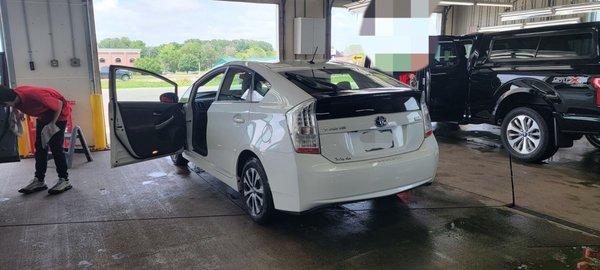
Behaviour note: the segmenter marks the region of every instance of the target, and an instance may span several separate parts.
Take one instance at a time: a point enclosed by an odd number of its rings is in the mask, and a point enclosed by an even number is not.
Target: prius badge
[[[387,119],[383,116],[379,116],[375,118],[375,125],[378,127],[383,127],[387,125],[388,124]]]

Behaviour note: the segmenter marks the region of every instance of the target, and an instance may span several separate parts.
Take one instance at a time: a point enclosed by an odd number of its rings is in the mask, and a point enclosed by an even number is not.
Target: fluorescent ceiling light
[[[475,5],[475,2],[456,1],[455,1],[441,1],[440,0],[439,5],[447,5],[445,6],[452,5],[468,6],[472,6]]]
[[[479,6],[497,7],[501,7],[512,8],[513,6],[512,4],[504,3],[485,2],[477,2],[476,5]]]
[[[578,18],[570,18],[568,19],[553,20],[547,21],[535,22],[531,22],[525,23],[524,28],[533,28],[547,26],[552,26],[569,24],[573,24],[580,23],[582,19]]]
[[[500,16],[502,21],[518,20],[522,19],[526,19],[534,17],[549,16],[553,15],[554,13],[553,9],[551,8],[545,8],[541,9],[534,9],[528,10],[516,11],[501,13]]]
[[[569,15],[574,14],[591,12],[600,10],[600,2],[588,2],[590,3],[576,4],[572,5],[558,6],[554,8],[555,14],[556,15]]]
[[[523,23],[520,23],[518,24],[501,25],[497,26],[481,27],[479,28],[479,32],[493,32],[506,31],[522,29],[523,27]]]

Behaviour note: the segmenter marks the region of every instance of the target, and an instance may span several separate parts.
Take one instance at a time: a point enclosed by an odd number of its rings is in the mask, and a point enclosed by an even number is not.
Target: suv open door
[[[432,38],[430,42],[435,42],[438,44],[432,44],[433,51],[430,58],[430,64],[425,75],[426,79],[425,89],[427,102],[431,115],[433,121],[461,121],[465,112],[468,89],[468,82],[467,55],[466,48],[470,48],[469,44],[457,37],[449,36],[441,36],[436,38]]]
[[[182,104],[178,102],[177,89],[176,83],[162,76],[145,70],[122,66],[111,66],[109,72],[109,91],[110,99],[109,106],[111,141],[111,167],[117,167],[171,155],[183,149],[186,139],[185,115],[183,111]],[[131,80],[125,81],[119,80],[118,74],[124,73],[130,74]]]
[[[11,131],[10,108],[6,107],[0,105],[0,163],[9,162],[15,162],[19,161],[19,156],[17,144],[17,138],[15,134]],[[4,53],[0,51],[0,84],[4,85],[8,85],[8,75],[6,65],[6,59]]]

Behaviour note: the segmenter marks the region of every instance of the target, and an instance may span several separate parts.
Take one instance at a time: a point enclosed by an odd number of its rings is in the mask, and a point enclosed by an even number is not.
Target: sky
[[[272,44],[274,48],[278,49],[277,40],[277,6],[269,4],[251,4],[247,3],[207,0],[96,0],[94,4],[97,38],[99,40],[110,37],[127,37],[144,41],[149,45],[157,45],[170,42],[182,42],[188,39],[250,39],[266,41]],[[430,28],[430,20],[426,18],[418,19],[396,19],[392,22],[377,24],[387,29],[381,33],[389,33],[389,36],[367,37],[359,37],[358,32],[362,19],[362,14],[349,12],[344,8],[334,8],[332,12],[332,45],[335,50],[342,51],[350,44],[361,44],[367,51],[386,52],[424,52],[428,47],[427,38],[431,31],[422,31]]]
[[[95,0],[94,5],[96,32],[98,40],[110,37],[127,37],[144,41],[148,45],[157,45],[170,42],[182,42],[188,39],[252,39],[266,41],[276,46],[277,42],[277,6],[268,4],[254,4],[207,0]]]

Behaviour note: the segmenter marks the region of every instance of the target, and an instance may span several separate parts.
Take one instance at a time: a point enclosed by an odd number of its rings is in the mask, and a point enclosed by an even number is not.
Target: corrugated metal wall
[[[514,9],[508,9],[501,7],[462,6],[453,6],[448,14],[448,19],[446,25],[446,35],[461,35],[476,32],[478,27],[493,26],[504,24],[509,24],[523,22],[523,20],[517,21],[502,22],[498,14],[508,11],[524,10],[561,5],[573,4],[577,3],[590,2],[589,0],[518,0],[514,1],[496,0],[492,2],[503,2],[510,3],[515,2]],[[525,21],[534,21],[562,19],[566,18],[577,17],[575,14],[574,16],[555,16],[548,18],[544,18],[530,19]],[[588,21],[589,14],[582,14],[578,16],[582,18],[582,22]]]

